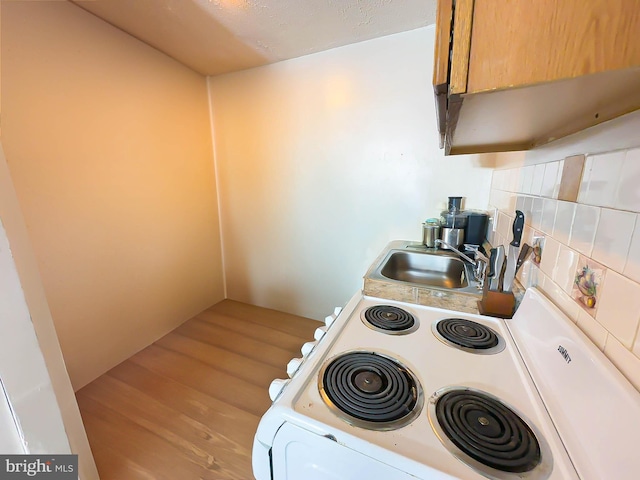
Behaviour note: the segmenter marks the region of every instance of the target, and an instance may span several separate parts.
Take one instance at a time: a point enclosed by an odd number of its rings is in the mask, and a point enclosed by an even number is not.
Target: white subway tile
[[[640,218],[636,216],[634,232],[632,238],[625,267],[623,273],[630,278],[640,283]]]
[[[525,173],[525,169],[528,167],[520,167],[518,170],[518,193],[525,193],[525,185],[527,181],[527,179]]]
[[[523,209],[521,209],[525,217],[525,225],[531,225],[531,220],[533,204],[533,197],[525,197],[524,202]]]
[[[545,286],[547,281],[548,281],[548,277],[538,268],[538,281],[536,287],[540,290],[546,295],[550,298],[551,297],[547,294]]]
[[[540,195],[545,197],[552,198],[557,198],[557,192],[554,196],[554,193],[559,183],[558,176],[559,178],[559,168],[560,162],[556,161],[554,162],[546,163],[544,174]]]
[[[580,203],[599,206],[612,207],[616,204],[616,192],[618,185],[623,163],[625,159],[625,151],[621,151],[611,153],[589,156],[587,162],[585,162],[585,171],[583,174],[583,181],[581,185],[578,199]]]
[[[627,151],[621,171],[617,188],[617,195],[615,203],[615,207],[619,209],[640,212],[640,147]]]
[[[579,310],[576,324],[593,342],[600,350],[604,350],[608,334],[607,330],[588,314],[580,308]]]
[[[600,214],[600,208],[586,205],[577,204],[571,231],[569,242],[570,247],[590,257],[592,251],[595,234]]]
[[[507,206],[507,210],[511,215],[515,215],[517,196],[515,193],[509,193],[508,195]]]
[[[640,390],[640,359],[634,355],[612,336],[609,335],[606,342],[604,352],[605,354],[611,361],[630,382],[636,389]]]
[[[499,212],[498,217],[497,230],[500,235],[505,239],[508,235],[510,230],[510,226],[512,222],[512,220],[509,216],[502,212]]]
[[[564,165],[564,159],[559,162],[558,163],[558,174],[556,184],[554,188],[553,194],[553,198],[557,199],[559,195],[559,193]]]
[[[508,187],[510,175],[510,169],[504,169],[506,170],[502,170],[502,174],[500,180],[500,190],[505,191]]]
[[[593,162],[594,156],[586,156],[584,163],[583,171],[578,193],[577,202],[582,203],[586,203],[584,201],[589,189],[589,183]]]
[[[524,167],[521,169],[522,183],[522,193],[531,194],[532,190],[532,185],[534,173],[535,166],[531,165],[531,166]]]
[[[514,170],[516,169],[509,169],[505,170],[504,178],[502,182],[502,190],[505,191],[509,191],[511,186],[512,179],[514,175]]]
[[[558,201],[555,220],[554,224],[553,235],[558,241],[568,246],[574,215],[575,213],[576,204],[572,202]]]
[[[520,172],[521,168],[519,167],[511,170],[511,174],[509,178],[509,186],[508,190],[517,193],[519,190],[519,184]]]
[[[495,203],[492,198],[492,203],[501,211],[505,209],[505,201],[507,193],[507,192],[500,190],[496,192],[495,199]]]
[[[510,173],[510,169],[503,169],[505,170],[501,170],[501,173],[499,183],[499,189],[503,191],[507,189],[509,182]]]
[[[630,349],[633,344],[640,320],[640,285],[613,271],[608,269],[600,294],[599,305],[596,315],[596,319],[601,324],[624,345]]]
[[[537,286],[539,282],[539,279],[542,275],[537,267],[529,260],[523,264],[517,275],[518,279],[524,288],[528,288]]]
[[[494,205],[501,211],[512,214],[515,208],[516,202],[516,195],[510,192],[497,190],[493,190],[490,196],[490,203]]]
[[[486,239],[489,244],[494,245],[495,245],[494,241],[495,241],[494,235],[495,235],[493,228],[493,218],[490,218],[488,223],[487,234],[487,235]]]
[[[553,279],[563,290],[569,294],[571,294],[576,274],[576,271],[579,258],[579,253],[561,244],[560,243],[556,265],[553,271]]]
[[[491,190],[495,189],[499,189],[499,185],[500,175],[501,170],[494,170],[492,174],[491,184],[490,188]]]
[[[557,201],[552,199],[545,198],[543,199],[542,216],[540,226],[540,230],[546,234],[551,235],[553,231],[555,221]]]
[[[512,178],[514,174],[514,169],[508,169],[504,171],[504,176],[502,182],[502,190],[507,191],[510,189]]]
[[[544,277],[543,283],[541,287],[545,293],[561,311],[567,315],[574,323],[577,320],[580,308],[572,298],[555,283],[552,279],[545,275]]]
[[[527,243],[530,247],[531,246],[533,241],[533,237],[535,230],[530,227],[526,225],[524,226],[521,244]]]
[[[494,206],[495,208],[499,208],[499,200],[500,190],[498,189],[493,189],[493,187],[490,191],[489,198],[489,204]]]
[[[544,175],[545,169],[545,164],[539,164],[535,165],[531,188],[531,193],[534,195],[540,195],[543,182]]]
[[[540,230],[540,226],[542,217],[543,199],[538,197],[534,197],[532,206],[531,215],[531,225],[535,230]]]
[[[547,236],[545,239],[540,266],[543,273],[551,278],[553,275],[553,271],[557,263],[558,255],[560,244],[555,240],[551,237]]]
[[[612,269],[622,273],[626,262],[630,244],[635,225],[636,214],[615,210],[602,208],[595,237],[592,258]]]
[[[524,191],[525,183],[526,179],[525,174],[525,168],[527,167],[522,167],[519,169],[518,178],[518,183],[517,192],[522,194]]]
[[[526,276],[528,271],[530,267],[530,260],[522,264],[521,268],[517,271],[516,276],[516,277],[521,284],[526,288],[525,281]]]

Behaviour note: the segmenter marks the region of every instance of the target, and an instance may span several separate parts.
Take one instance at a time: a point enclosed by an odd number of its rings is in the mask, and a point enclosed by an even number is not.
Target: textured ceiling
[[[72,0],[79,6],[199,72],[206,75],[216,75],[271,63],[416,28],[435,23],[436,0]]]

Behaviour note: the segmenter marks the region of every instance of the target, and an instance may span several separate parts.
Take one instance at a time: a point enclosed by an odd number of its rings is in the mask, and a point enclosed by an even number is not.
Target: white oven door
[[[273,479],[282,480],[361,480],[365,478],[369,479],[390,480],[416,480],[416,477],[366,456],[325,437],[314,434],[286,422],[278,431],[273,443],[272,450]]]

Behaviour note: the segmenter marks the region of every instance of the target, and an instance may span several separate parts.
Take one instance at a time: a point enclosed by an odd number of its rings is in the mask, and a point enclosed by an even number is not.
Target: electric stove
[[[302,358],[292,360],[288,367],[291,380],[275,380],[270,389],[273,405],[262,418],[254,440],[253,467],[257,480],[372,479],[570,479],[635,478],[640,466],[632,447],[640,441],[640,396],[581,331],[538,291],[530,288],[513,319],[505,320],[364,296],[356,294],[341,312],[326,318],[326,326],[316,330],[315,341],[304,345]]]

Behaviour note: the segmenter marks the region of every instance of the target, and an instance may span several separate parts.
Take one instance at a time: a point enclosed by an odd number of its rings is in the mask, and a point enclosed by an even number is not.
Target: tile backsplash
[[[489,208],[497,212],[494,230],[489,233],[489,240],[494,246],[511,242],[511,226],[517,209],[525,213],[524,241],[537,248],[518,273],[518,278],[525,287],[537,286],[588,336],[636,387],[640,389],[640,147],[586,156],[581,177],[572,179],[580,182],[576,202],[558,200],[560,188],[566,181],[565,159],[519,167],[496,170],[493,176]]]

